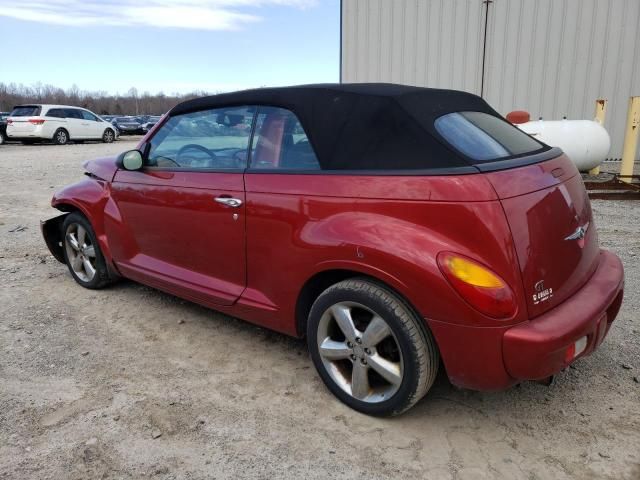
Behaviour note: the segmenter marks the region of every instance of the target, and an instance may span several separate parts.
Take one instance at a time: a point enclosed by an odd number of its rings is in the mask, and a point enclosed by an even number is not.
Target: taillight
[[[442,272],[455,290],[473,307],[482,313],[493,318],[502,319],[510,318],[516,313],[517,307],[514,294],[506,282],[488,268],[477,262],[467,257],[449,252],[441,252],[437,258],[437,262]]]
[[[43,119],[29,119],[28,122],[34,125],[41,125],[46,121]]]
[[[13,120],[9,119],[7,119],[7,125],[11,125],[13,122]]]
[[[568,346],[565,352],[565,363],[569,363],[576,358],[582,353],[586,350],[587,342],[587,337],[583,336],[577,341]]]

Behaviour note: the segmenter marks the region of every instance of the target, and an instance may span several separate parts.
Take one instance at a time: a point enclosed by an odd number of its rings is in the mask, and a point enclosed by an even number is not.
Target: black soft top
[[[253,89],[198,98],[181,103],[168,112],[170,116],[228,106],[260,105],[281,107],[293,111],[301,122],[324,170],[362,170],[413,169],[417,170],[444,169],[460,172],[477,172],[471,160],[449,146],[434,127],[435,119],[448,113],[464,111],[476,111],[503,118],[478,95],[455,90],[437,89],[379,83],[325,84]]]

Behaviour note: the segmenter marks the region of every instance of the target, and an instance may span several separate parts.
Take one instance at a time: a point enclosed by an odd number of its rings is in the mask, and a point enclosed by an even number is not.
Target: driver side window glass
[[[84,120],[94,121],[98,121],[97,120],[96,116],[89,112],[84,110],[81,110],[81,114]]]
[[[244,169],[246,165],[248,145],[255,109],[250,107],[231,107],[196,112],[170,117],[150,141],[149,151],[145,164],[150,167],[198,169],[231,170]]]

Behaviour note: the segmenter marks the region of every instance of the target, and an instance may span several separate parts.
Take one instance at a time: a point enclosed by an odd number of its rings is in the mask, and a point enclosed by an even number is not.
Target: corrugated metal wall
[[[621,157],[628,97],[640,94],[640,0],[493,0],[488,7],[486,50],[484,45],[486,7],[483,0],[342,0],[342,49],[341,80],[346,82],[384,81],[424,86],[460,89],[480,94],[503,114],[515,109],[527,109],[534,118],[559,119],[565,116],[571,119],[592,118],[596,98],[609,99],[606,126],[612,137],[611,158]],[[483,85],[483,51],[485,56]]]

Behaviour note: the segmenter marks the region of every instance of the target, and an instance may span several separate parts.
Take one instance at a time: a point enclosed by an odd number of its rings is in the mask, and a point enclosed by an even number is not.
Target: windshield
[[[127,123],[125,122],[137,123],[135,119],[124,117],[119,117],[115,120],[118,122],[120,122]]]
[[[542,150],[545,146],[519,129],[498,117],[481,112],[457,112],[444,115],[435,120],[435,128],[441,136],[458,151],[470,158],[479,162],[488,161],[532,153]]]

